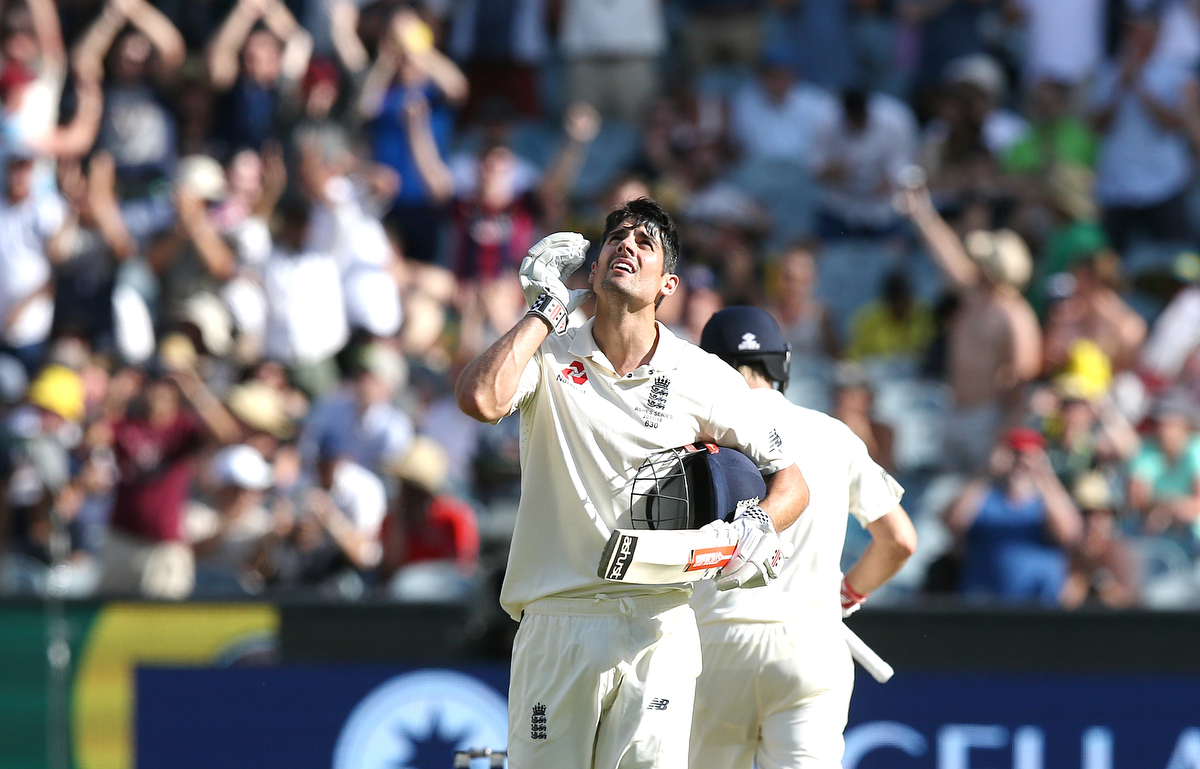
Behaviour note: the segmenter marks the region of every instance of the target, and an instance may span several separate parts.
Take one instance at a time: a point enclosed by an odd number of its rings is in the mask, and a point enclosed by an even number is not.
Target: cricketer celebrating
[[[807,505],[807,485],[766,417],[753,407],[746,383],[720,360],[677,338],[654,319],[657,302],[677,289],[678,236],[671,218],[654,202],[644,198],[628,202],[607,217],[600,254],[589,279],[597,300],[595,318],[568,332],[566,317],[588,292],[568,292],[562,280],[582,263],[588,242],[576,233],[555,233],[535,245],[521,265],[520,278],[531,307],[529,314],[464,370],[455,387],[461,409],[478,420],[496,421],[520,409],[522,493],[500,600],[505,610],[520,622],[513,650],[509,703],[509,761],[512,769],[611,769],[641,767],[686,768],[695,682],[701,666],[699,639],[686,585],[619,585],[597,577],[597,565],[612,530],[630,526],[630,485],[643,458],[662,449],[704,440],[739,448],[768,476],[768,495],[729,524],[739,533],[738,548],[720,576],[722,588],[773,578],[781,543],[775,531],[788,527]]]
[[[916,534],[899,501],[904,490],[868,456],[865,444],[843,423],[825,414],[791,404],[773,384],[787,385],[789,352],[775,321],[766,311],[749,307],[729,307],[715,314],[702,331],[701,346],[741,371],[752,389],[752,397],[768,410],[808,482],[811,498],[806,512],[781,536],[795,546],[793,556],[781,566],[779,578],[761,590],[720,593],[705,581],[697,584],[692,603],[697,615],[703,651],[703,671],[698,680],[691,746],[691,769],[749,769],[755,761],[759,769],[840,769],[854,670],[841,621],[901,568],[916,547]],[[849,512],[867,529],[873,540],[843,579],[839,570]]]

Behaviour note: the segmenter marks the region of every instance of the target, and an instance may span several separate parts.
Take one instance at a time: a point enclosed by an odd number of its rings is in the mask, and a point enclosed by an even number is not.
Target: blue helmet
[[[751,501],[756,503],[766,495],[766,486],[759,469],[749,457],[737,450],[708,443],[698,443],[661,451],[648,458],[639,469],[633,484],[630,507],[633,528],[660,530],[697,528],[717,519],[730,519],[741,503]]]
[[[715,313],[706,324],[701,334],[700,347],[706,351],[719,357],[734,368],[744,364],[760,364],[773,382],[780,382],[780,389],[786,389],[790,364],[790,345],[785,342],[779,326],[769,313],[759,308],[747,306],[731,306]]]

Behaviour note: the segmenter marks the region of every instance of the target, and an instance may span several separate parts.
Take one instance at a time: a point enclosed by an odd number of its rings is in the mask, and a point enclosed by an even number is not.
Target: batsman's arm
[[[458,377],[455,387],[458,405],[464,413],[479,421],[494,422],[510,414],[521,382],[522,375],[542,343],[549,336],[549,326],[541,318],[527,314],[510,330],[468,365]]]
[[[781,531],[792,525],[809,504],[809,488],[799,468],[794,464],[764,478],[767,488],[767,496],[761,501],[760,506],[771,518],[776,531]]]
[[[866,595],[880,587],[899,571],[915,551],[917,543],[917,535],[909,517],[901,506],[897,505],[893,510],[867,525],[871,540],[856,563],[846,572],[845,581],[859,594]]]

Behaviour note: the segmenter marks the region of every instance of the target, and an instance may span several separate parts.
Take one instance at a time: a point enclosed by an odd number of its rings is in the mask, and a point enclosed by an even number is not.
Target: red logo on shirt
[[[573,362],[561,371],[562,375],[570,379],[577,385],[582,385],[587,382],[587,375],[584,369],[584,364],[578,360]]]

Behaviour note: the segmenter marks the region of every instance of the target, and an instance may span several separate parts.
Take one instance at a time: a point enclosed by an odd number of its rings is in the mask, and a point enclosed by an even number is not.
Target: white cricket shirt
[[[825,618],[840,622],[840,563],[849,513],[865,527],[894,509],[904,493],[899,484],[869,457],[865,444],[842,422],[820,412],[791,404],[779,391],[756,388],[751,395],[765,413],[770,414],[786,446],[808,483],[810,504],[793,525],[779,535],[796,546],[794,554],[784,564],[779,578],[765,587],[718,592],[710,579],[698,582],[691,602],[699,624],[726,622],[783,622],[801,619]]]
[[[715,357],[682,340],[658,322],[658,344],[651,361],[625,376],[619,376],[592,337],[593,320],[546,340],[523,372],[512,410],[521,410],[522,493],[500,603],[517,620],[527,604],[542,597],[585,597],[601,594],[613,596],[658,593],[686,588],[673,585],[644,586],[602,581],[597,575],[600,556],[613,528],[631,528],[630,488],[641,462],[654,452],[703,440],[737,448],[750,456],[764,473],[774,473],[793,464],[772,424],[740,374]]]

